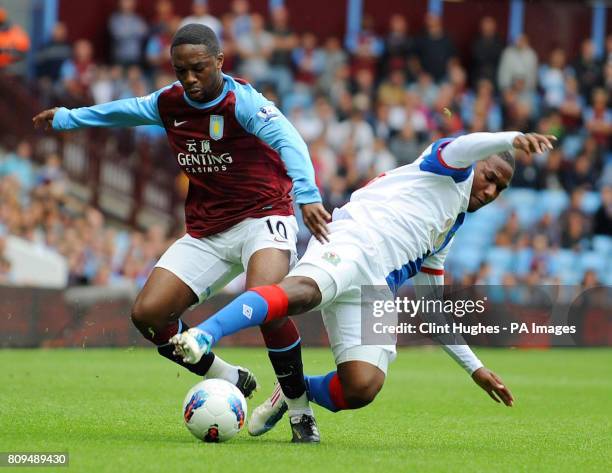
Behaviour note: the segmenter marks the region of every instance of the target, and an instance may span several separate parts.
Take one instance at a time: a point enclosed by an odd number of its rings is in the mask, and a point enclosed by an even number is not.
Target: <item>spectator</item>
[[[409,72],[409,61],[411,57],[416,55],[416,45],[414,39],[408,35],[408,24],[405,17],[400,14],[392,14],[389,20],[389,32],[384,41],[384,53],[382,61],[382,71],[384,75],[389,75],[392,71],[399,70]]]
[[[402,128],[400,133],[390,140],[390,150],[396,159],[399,166],[410,164],[415,161],[420,154],[421,148],[412,125],[410,123],[406,123]]]
[[[39,79],[46,78],[52,81],[57,81],[60,75],[60,70],[63,62],[70,58],[71,54],[71,48],[67,38],[67,29],[64,23],[58,22],[53,29],[51,38],[49,42],[39,49],[36,55],[36,74]]]
[[[583,246],[584,240],[588,234],[588,228],[587,221],[581,213],[574,210],[568,213],[561,226],[561,238],[560,243],[562,248],[577,250],[585,249]]]
[[[339,69],[344,67],[344,70],[349,71],[346,67],[348,60],[346,52],[342,49],[340,41],[337,37],[328,37],[324,45],[325,63],[324,69],[319,79],[319,86],[325,90],[331,90],[334,86],[334,79]]]
[[[378,90],[378,100],[382,103],[391,106],[398,106],[405,102],[406,87],[405,74],[402,69],[394,69],[389,75],[386,81],[382,82]]]
[[[591,99],[593,89],[601,85],[602,71],[602,63],[595,57],[595,47],[591,39],[586,39],[581,43],[580,54],[572,66],[579,83],[580,92],[586,101]]]
[[[547,107],[557,109],[563,104],[565,97],[565,77],[569,74],[569,70],[566,66],[565,61],[565,53],[563,49],[559,48],[555,48],[550,55],[549,63],[540,66],[539,75],[539,81],[544,93],[544,103]]]
[[[343,121],[339,123],[331,125],[328,130],[327,139],[331,146],[338,152],[346,151],[347,148],[346,143],[352,142],[351,146],[361,150],[366,149],[371,150],[373,146],[374,136],[371,126],[363,118],[363,112],[354,106],[349,119]]]
[[[170,18],[169,20],[159,23],[156,28],[154,33],[150,36],[147,42],[145,51],[147,63],[152,70],[156,73],[173,74],[174,72],[170,59],[170,48],[174,34],[178,28],[179,22],[178,18]]]
[[[239,42],[243,36],[251,33],[252,25],[252,18],[249,14],[249,4],[247,0],[233,0],[232,5],[232,14],[233,18],[232,25],[233,37]]]
[[[94,80],[96,73],[96,67],[93,61],[93,48],[90,42],[84,39],[80,39],[75,42],[73,48],[73,55],[72,59],[65,60],[60,70],[60,76],[64,90],[67,95],[66,99],[69,104],[81,105],[90,101],[90,88]]]
[[[347,49],[353,54],[351,62],[351,73],[354,77],[361,70],[368,70],[373,76],[377,71],[378,59],[381,55],[383,51],[383,41],[375,34],[373,20],[371,16],[364,16],[361,30],[356,36],[349,38],[347,45]]]
[[[208,8],[208,0],[193,0],[192,5],[192,14],[184,18],[177,29],[187,24],[194,23],[202,24],[211,28],[219,39],[222,37],[222,24],[219,19],[209,13]]]
[[[497,75],[498,86],[501,91],[509,88],[516,83],[517,79],[524,81],[525,89],[530,92],[535,90],[537,83],[538,60],[535,51],[530,47],[528,37],[524,34],[520,34],[516,39],[513,45],[510,45],[505,48],[502,54]]]
[[[599,235],[606,235],[612,237],[612,185],[607,185],[601,189],[601,205],[593,217],[593,233]]]
[[[14,153],[10,153],[0,164],[0,177],[13,176],[19,184],[22,194],[28,194],[35,185],[35,172],[31,161],[32,153],[32,147],[28,141],[22,141],[18,144]]]
[[[583,117],[586,128],[600,146],[610,149],[610,139],[612,136],[612,111],[608,106],[608,95],[605,89],[598,88],[593,91],[592,106],[586,110]]]
[[[0,69],[22,60],[30,48],[30,41],[26,32],[18,25],[14,24],[9,21],[8,14],[4,8],[0,7]]]
[[[111,51],[113,63],[125,66],[141,63],[142,52],[143,44],[147,34],[147,25],[141,16],[136,13],[136,0],[119,0],[118,10],[111,15],[108,26],[111,38]]]
[[[166,31],[171,24],[175,28],[177,24],[181,21],[174,11],[174,6],[171,0],[157,0],[155,6],[155,18],[150,28],[150,35],[154,35],[162,31]]]
[[[516,165],[514,175],[512,181],[512,186],[518,188],[528,188],[537,190],[542,188],[542,178],[541,171],[535,162],[533,154],[530,154],[522,152],[518,152],[516,158]]]
[[[476,84],[482,79],[486,79],[494,83],[499,62],[503,49],[503,43],[497,32],[497,25],[495,20],[489,16],[484,16],[480,23],[480,36],[472,43],[472,83]]]
[[[426,18],[426,33],[419,39],[417,47],[419,58],[422,66],[424,70],[433,77],[434,81],[438,83],[445,78],[448,62],[456,56],[455,48],[450,38],[444,33],[440,17],[434,14],[429,13]]]
[[[264,21],[262,16],[258,14],[253,14],[250,22],[251,26],[250,30],[237,37],[237,41],[238,51],[242,59],[241,68],[241,73],[254,82],[265,81],[269,79],[268,61],[272,54],[274,46],[274,37],[264,29]]]
[[[566,76],[565,80],[564,95],[562,102],[559,106],[559,110],[561,114],[562,123],[565,129],[569,132],[575,132],[582,124],[582,114],[585,107],[585,99],[580,95],[578,87],[578,80],[572,76]]]
[[[296,70],[295,79],[296,81],[310,86],[314,85],[318,77],[322,72],[325,66],[325,55],[317,46],[317,37],[312,33],[305,33],[302,37],[301,46],[293,50],[292,56]]]
[[[564,172],[563,167],[564,167],[563,154],[559,148],[556,148],[551,151],[548,154],[545,165],[542,171],[541,181],[544,188],[555,190],[563,190],[564,177],[563,176]]]
[[[269,31],[274,40],[273,51],[269,61],[270,67],[270,75],[274,80],[279,95],[283,96],[290,92],[292,79],[292,51],[298,47],[298,38],[289,25],[289,17],[287,8],[282,5],[273,9],[271,15],[271,23]]]

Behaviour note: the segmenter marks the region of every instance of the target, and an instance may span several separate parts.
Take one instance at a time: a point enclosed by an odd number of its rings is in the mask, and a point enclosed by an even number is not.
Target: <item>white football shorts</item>
[[[217,293],[238,275],[245,271],[251,257],[256,251],[266,248],[276,248],[290,251],[290,268],[294,266],[297,259],[296,243],[298,228],[295,216],[267,216],[260,218],[248,218],[221,233],[198,239],[187,234],[173,243],[160,258],[156,265],[173,273],[193,290],[201,303]]]
[[[361,287],[365,285],[387,287],[385,276],[379,263],[381,258],[377,248],[368,232],[345,213],[334,211],[334,219],[328,226],[330,231],[329,242],[322,244],[313,237],[310,241],[306,252],[293,269],[289,272],[288,277],[295,276],[309,277],[317,283],[322,295],[321,304],[315,309],[320,309],[334,356],[336,365],[349,361],[363,361],[379,367],[386,375],[389,363],[395,359],[396,353],[395,345],[366,345],[362,344],[361,321]]]

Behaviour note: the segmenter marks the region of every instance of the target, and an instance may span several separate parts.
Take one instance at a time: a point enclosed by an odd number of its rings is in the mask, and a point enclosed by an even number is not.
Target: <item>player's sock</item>
[[[309,406],[309,402],[306,393],[306,384],[304,378],[301,354],[301,340],[297,328],[292,320],[287,318],[284,324],[279,327],[268,328],[265,324],[261,328],[268,351],[269,357],[286,400],[290,416],[306,414],[312,415],[312,411]]]
[[[217,343],[222,337],[235,333],[245,328],[259,325],[278,318],[287,317],[288,299],[284,290],[276,285],[253,288],[239,296],[212,316],[196,327],[212,335],[213,343]]]
[[[208,378],[218,378],[226,380],[235,385],[238,381],[239,375],[238,367],[230,364],[221,359],[219,356],[215,356],[213,361],[205,376]]]
[[[211,352],[203,356],[198,363],[194,364],[186,363],[182,361],[182,357],[173,354],[174,349],[174,345],[168,343],[168,340],[177,333],[182,333],[190,328],[181,319],[168,325],[164,331],[160,333],[150,334],[151,336],[147,338],[158,346],[158,353],[168,359],[196,374],[200,376],[206,375],[209,369],[215,360],[215,355]]]
[[[349,408],[345,399],[341,384],[336,371],[332,371],[326,375],[316,376],[305,376],[307,388],[307,392],[309,400],[333,412]]]

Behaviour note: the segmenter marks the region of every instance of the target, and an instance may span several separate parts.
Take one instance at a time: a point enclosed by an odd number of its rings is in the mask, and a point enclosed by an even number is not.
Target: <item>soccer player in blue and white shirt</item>
[[[418,297],[432,287],[443,284],[444,261],[455,233],[463,222],[467,212],[473,212],[496,199],[510,183],[514,170],[514,158],[510,151],[514,149],[538,153],[552,148],[552,136],[514,132],[468,134],[455,139],[441,139],[430,145],[415,162],[384,174],[353,194],[348,204],[334,211],[329,242],[323,244],[312,238],[304,257],[280,284],[255,288],[243,294],[202,324],[172,338],[177,352],[187,362],[195,362],[224,336],[246,327],[320,308],[338,369],[323,376],[306,376],[307,392],[302,402],[312,401],[332,411],[362,407],[372,401],[383,385],[389,363],[396,356],[395,345],[363,345],[361,338],[361,286],[387,286],[393,292],[409,278],[413,278]],[[451,344],[443,347],[495,401],[511,406],[513,402],[512,394],[497,375],[486,368],[466,344]],[[269,430],[286,410],[282,393],[277,389],[270,399],[256,409],[249,424],[249,433],[259,435]]]

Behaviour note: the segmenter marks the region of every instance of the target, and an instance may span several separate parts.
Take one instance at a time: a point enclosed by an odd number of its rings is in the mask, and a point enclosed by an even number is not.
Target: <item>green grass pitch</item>
[[[69,451],[69,468],[6,468],[10,471],[124,472],[344,472],[444,472],[448,471],[543,472],[611,472],[612,466],[610,451],[612,403],[612,349],[527,351],[506,349],[476,350],[484,363],[502,376],[517,397],[514,409],[495,404],[438,348],[401,350],[381,394],[372,405],[360,410],[333,414],[315,407],[322,438],[321,445],[291,445],[287,420],[267,435],[251,439],[245,431],[228,443],[215,445],[198,442],[182,425],[181,402],[186,392],[199,378],[160,358],[152,349],[0,350],[0,451]],[[272,372],[264,349],[219,349],[225,359],[254,369],[262,387],[249,404],[249,410],[265,399],[273,384]],[[307,373],[325,373],[333,367],[329,349],[306,349],[303,354]]]

